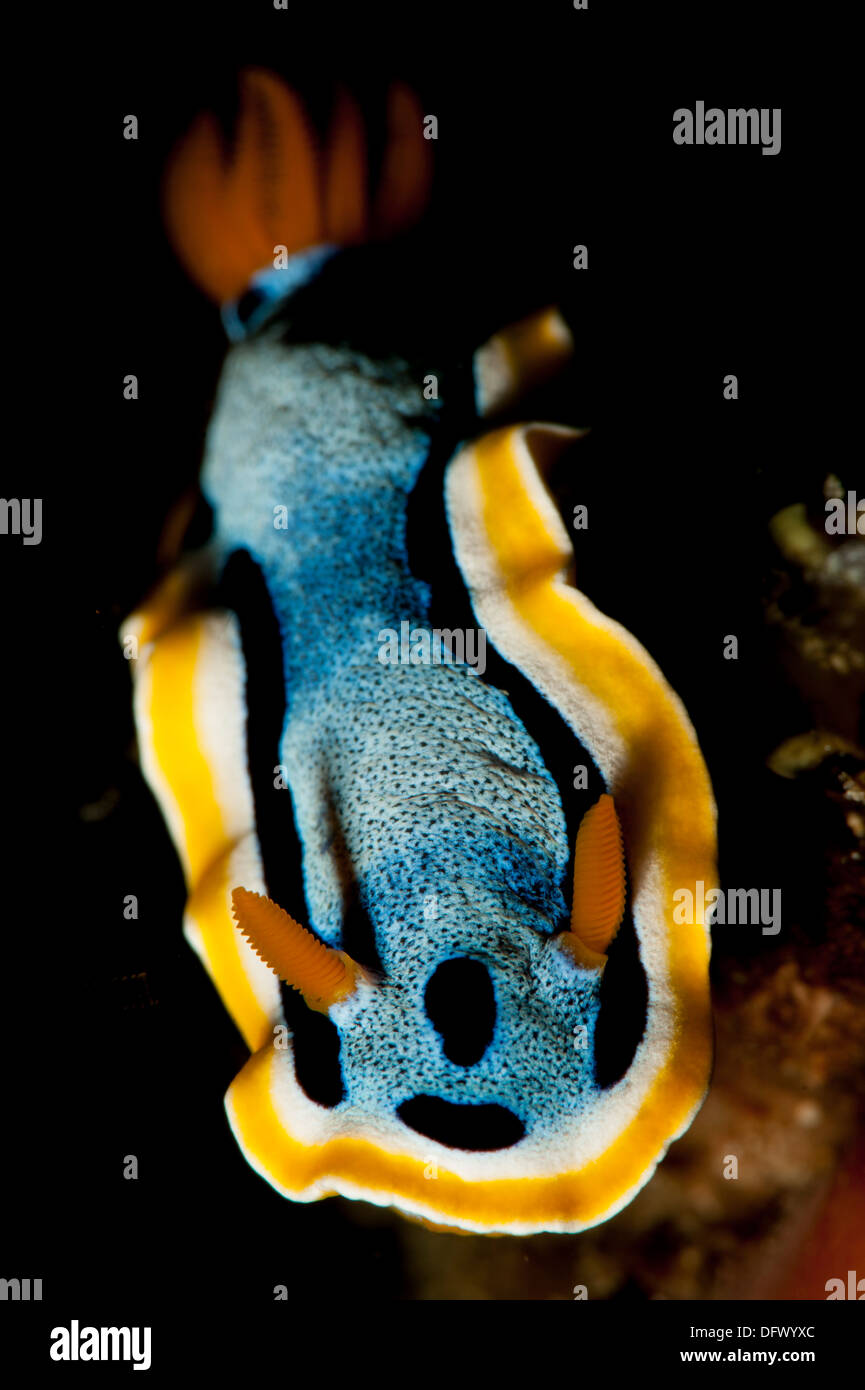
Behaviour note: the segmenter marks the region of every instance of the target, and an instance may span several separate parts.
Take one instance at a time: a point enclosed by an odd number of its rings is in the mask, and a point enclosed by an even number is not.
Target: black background
[[[850,457],[842,418],[851,372],[829,317],[842,306],[845,187],[836,169],[832,107],[816,97],[809,37],[786,8],[710,7],[698,22],[687,9],[568,4],[291,7],[187,4],[46,17],[59,83],[32,61],[36,36],[18,49],[32,76],[13,139],[14,237],[22,249],[9,286],[17,386],[6,412],[25,423],[25,444],[6,459],[3,495],[44,497],[44,542],[28,549],[4,538],[9,765],[19,752],[35,814],[25,859],[8,864],[11,1008],[2,1274],[44,1278],[46,1318],[145,1322],[181,1309],[269,1305],[275,1283],[323,1308],[411,1298],[391,1215],[337,1199],[305,1206],[285,1203],[246,1167],[223,1119],[222,1094],[246,1057],[244,1046],[181,932],[183,884],[165,828],[135,765],[127,672],[115,630],[155,578],[158,540],[169,507],[194,480],[224,342],[217,312],[184,278],[162,236],[157,193],[164,157],[191,114],[206,104],[229,111],[234,73],[250,62],[282,71],[323,117],[335,78],[350,83],[374,123],[389,77],[404,76],[439,120],[436,188],[417,271],[450,284],[455,342],[476,309],[506,321],[542,303],[561,302],[577,338],[564,420],[593,427],[574,492],[593,518],[577,569],[582,588],[645,643],[687,705],[707,757],[720,806],[722,877],[819,894],[815,864],[803,861],[763,761],[778,739],[803,727],[804,713],[765,650],[760,609],[768,517],[784,504],[818,494],[824,473]],[[783,108],[782,153],[673,145],[672,111],[700,99],[708,105]],[[122,377],[138,374],[140,401],[122,400]],[[123,1181],[122,1157],[137,1154],[142,1178]],[[573,244],[589,246],[589,271],[572,269]],[[727,633],[739,636],[739,662],[721,659]],[[139,116],[139,141],[122,140],[125,114]],[[122,919],[125,894],[139,895],[139,921]],[[738,375],[739,401],[722,399],[725,374]],[[103,817],[82,820],[80,810],[109,797]]]

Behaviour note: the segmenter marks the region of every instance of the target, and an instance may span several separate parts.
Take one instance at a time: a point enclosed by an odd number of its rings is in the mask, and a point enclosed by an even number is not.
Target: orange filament
[[[302,993],[309,1007],[322,1012],[354,991],[357,980],[357,968],[349,956],[324,944],[270,899],[238,886],[232,893],[233,912],[241,932],[258,956],[285,982]]]
[[[393,83],[388,94],[387,139],[375,208],[375,228],[378,235],[385,237],[394,236],[410,227],[421,215],[429,196],[433,171],[432,148],[423,131],[423,111],[415,94],[403,83]]]
[[[348,92],[343,89],[338,95],[331,123],[325,167],[324,214],[326,240],[332,244],[347,245],[362,241],[367,234],[368,218],[366,138],[360,111]]]

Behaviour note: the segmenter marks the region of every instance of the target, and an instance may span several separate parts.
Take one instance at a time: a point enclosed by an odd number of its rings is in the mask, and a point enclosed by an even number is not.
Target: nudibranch
[[[137,641],[134,702],[142,769],[160,805],[181,859],[189,892],[183,927],[252,1053],[225,1096],[229,1122],[248,1163],[284,1196],[304,1203],[335,1194],[395,1208],[436,1228],[478,1233],[576,1232],[609,1218],[631,1200],[699,1109],[711,1067],[707,924],[673,922],[675,890],[715,883],[715,808],[707,772],[687,713],[644,648],[573,585],[573,546],[548,485],[551,466],[569,449],[578,460],[583,432],[552,425],[502,423],[525,387],[554,372],[569,356],[572,336],[560,313],[548,308],[480,344],[467,356],[473,415],[440,474],[439,500],[456,583],[497,663],[496,678],[436,646],[431,579],[412,565],[408,518],[442,408],[409,357],[359,348],[343,288],[371,244],[404,231],[422,210],[431,176],[421,108],[409,90],[393,87],[376,196],[370,196],[364,125],[350,96],[340,96],[320,152],[299,99],[272,73],[245,73],[234,141],[224,148],[216,120],[202,116],[180,145],[166,179],[167,226],[182,262],[222,310],[231,339],[206,442],[201,488],[214,517],[212,540],[182,561],[122,630]],[[560,767],[546,762],[516,687],[529,690],[571,740]],[[629,940],[643,992],[636,1029],[616,991],[616,955]],[[578,748],[596,779],[569,831],[563,789]],[[601,1025],[614,1034],[621,1024],[634,1040],[619,1076],[599,1068]],[[381,660],[382,632],[433,633],[395,661]],[[273,820],[274,798],[291,813]]]

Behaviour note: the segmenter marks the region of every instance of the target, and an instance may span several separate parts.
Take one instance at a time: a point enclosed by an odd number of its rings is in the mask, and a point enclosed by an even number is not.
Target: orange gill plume
[[[432,175],[431,147],[423,134],[423,113],[415,94],[401,83],[392,84],[387,98],[387,136],[377,194],[370,211],[367,192],[367,141],[360,109],[346,90],[337,93],[328,136],[320,147],[301,101],[279,76],[261,69],[246,69],[239,78],[239,110],[233,137],[227,145],[213,113],[200,114],[172,153],[166,169],[163,193],[165,222],[172,245],[188,273],[210,297],[223,304],[240,296],[255,273],[273,265],[278,246],[291,255],[320,244],[348,245],[377,237],[387,238],[406,230],[421,214],[428,198]]]
[[[394,82],[389,89],[387,115],[387,139],[375,210],[375,231],[377,236],[388,238],[410,228],[421,216],[429,196],[433,173],[432,148],[423,133],[423,114],[416,95],[404,84]]]
[[[233,912],[239,928],[258,956],[286,983],[300,992],[311,1009],[326,1013],[331,1006],[351,994],[356,987],[360,970],[351,957],[324,944],[269,898],[238,886],[232,893]]]
[[[570,931],[561,934],[560,944],[568,948],[578,964],[599,969],[606,961],[606,950],[618,930],[624,913],[626,886],[622,833],[612,796],[605,792],[583,817],[576,838],[574,857],[574,889]]]

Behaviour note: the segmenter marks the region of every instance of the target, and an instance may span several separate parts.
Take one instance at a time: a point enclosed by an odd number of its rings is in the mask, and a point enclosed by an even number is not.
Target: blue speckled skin
[[[288,708],[281,746],[302,846],[309,926],[329,944],[340,946],[348,865],[374,929],[385,980],[361,1008],[331,1010],[340,1034],[345,1106],[390,1115],[402,1101],[423,1093],[462,1103],[499,1103],[515,1112],[538,1141],[595,1097],[592,1047],[600,977],[577,969],[548,939],[568,923],[562,886],[569,850],[560,795],[537,747],[504,695],[465,666],[380,664],[379,632],[405,621],[429,629],[429,589],[410,574],[406,545],[406,502],[427,457],[439,403],[423,399],[422,381],[401,359],[372,360],[349,348],[289,342],[273,323],[229,351],[208,436],[203,482],[224,551],[247,548],[263,570],[282,632]],[[494,1038],[481,1060],[468,1068],[449,1062],[424,1006],[424,989],[439,963],[465,955],[486,965],[493,981],[497,1011]],[[288,508],[288,529],[274,526],[274,508]],[[574,1028],[585,1024],[588,1045],[575,1047]]]

